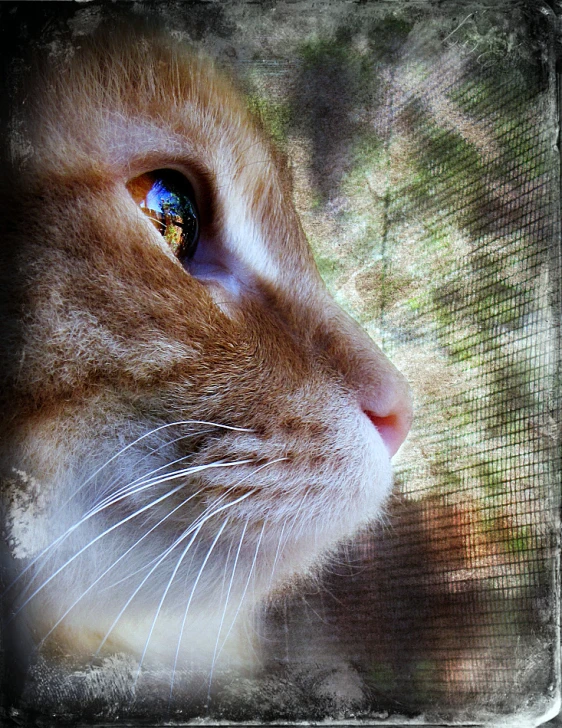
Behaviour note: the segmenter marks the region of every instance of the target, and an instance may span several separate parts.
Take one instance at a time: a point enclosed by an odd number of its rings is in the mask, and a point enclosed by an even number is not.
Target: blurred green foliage
[[[288,157],[295,174],[295,197],[321,273],[336,299],[367,328],[409,378],[414,391],[417,418],[412,433],[398,460],[398,482],[408,497],[418,499],[437,492],[450,501],[476,497],[481,509],[479,528],[512,559],[533,560],[535,570],[550,569],[548,529],[550,514],[540,507],[554,486],[552,465],[557,444],[552,428],[558,353],[552,305],[557,305],[551,257],[558,229],[557,212],[556,120],[552,105],[552,69],[548,66],[549,30],[519,8],[512,12],[474,7],[434,22],[409,8],[360,19],[356,15],[325,33],[311,32],[285,51],[293,60],[274,91],[251,97],[251,103]],[[534,582],[519,569],[519,584]]]

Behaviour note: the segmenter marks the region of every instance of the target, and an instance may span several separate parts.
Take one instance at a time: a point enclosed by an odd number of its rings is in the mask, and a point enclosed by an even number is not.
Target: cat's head
[[[118,35],[90,40],[34,69],[13,121],[12,160],[2,179],[2,289],[4,445],[4,487],[11,562],[17,579],[8,592],[40,636],[78,641],[85,650],[114,643],[142,654],[160,639],[173,655],[192,616],[215,614],[216,623],[308,568],[332,545],[378,514],[391,485],[390,459],[405,438],[412,417],[408,387],[393,365],[329,296],[319,276],[293,206],[287,170],[232,87],[207,61],[161,38],[130,39]]]

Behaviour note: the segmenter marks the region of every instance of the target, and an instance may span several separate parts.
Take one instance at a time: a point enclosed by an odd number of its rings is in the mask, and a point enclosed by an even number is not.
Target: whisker
[[[155,570],[179,544],[195,531],[188,545],[190,548],[203,525],[203,521],[196,526],[190,527],[167,548],[160,556],[155,564],[129,598],[121,609],[108,630],[97,649],[95,654],[97,656],[111,633],[123,615],[127,608]]]
[[[140,538],[131,546],[117,559],[80,595],[51,628],[38,644],[40,648],[50,635],[61,623],[72,610],[108,573],[146,538],[166,520],[193,498],[202,493],[204,489],[200,489],[199,491],[183,501],[154,525]],[[109,588],[113,587],[133,576],[134,574],[129,574],[128,576],[111,585]],[[148,567],[146,566],[134,572],[135,574]]]
[[[229,545],[228,551],[225,558],[225,563],[222,576],[221,585],[220,596],[218,597],[218,601],[222,601],[225,589],[226,577],[227,577],[228,567],[233,546],[232,539]]]
[[[130,470],[135,471],[141,463],[152,455],[180,441],[211,432],[213,430],[207,429],[186,435],[182,435],[164,443],[144,454],[130,466]],[[167,462],[163,465],[141,476],[131,483],[134,484],[139,481],[156,473],[163,469],[176,464],[193,456],[193,453],[189,453],[171,462]],[[120,478],[117,478],[112,481],[101,491],[100,496],[111,491]]]
[[[195,533],[181,554],[172,573],[160,600],[141,656],[135,678],[133,682],[133,687],[135,686],[140,674],[142,666],[158,617],[166,596],[179,569],[182,562],[199,532],[201,527]],[[193,586],[184,617],[184,623],[194,593],[205,566],[216,544],[229,520],[228,516],[222,526],[216,535],[206,555]]]
[[[278,543],[274,559],[272,566],[270,580],[268,586],[268,591],[271,589],[275,570],[281,550],[281,543],[287,522],[286,519],[283,523],[280,535],[279,536]]]
[[[248,432],[252,432],[252,429],[225,425],[208,421],[196,420],[180,420],[158,426],[140,436],[117,452],[102,465],[95,470],[73,493],[69,499],[63,504],[62,508],[81,490],[89,483],[105,468],[130,449],[143,440],[167,428],[185,425],[205,425],[224,429],[232,431]]]
[[[124,447],[115,454],[96,470],[79,486],[75,489],[70,497],[59,507],[58,512],[62,512],[65,508],[76,495],[80,491],[106,467],[128,450],[144,439],[164,429],[184,425],[207,425],[232,431],[249,432],[253,431],[248,428],[243,428],[200,420],[181,420],[176,422],[167,423],[152,429]],[[59,538],[38,555],[6,588],[4,593],[24,575],[45,552],[56,545],[61,538],[64,540],[65,534]],[[204,430],[181,436],[152,450],[151,453],[156,452],[174,442],[211,431],[212,430]]]
[[[61,544],[76,530],[91,518],[129,495],[133,495],[155,485],[180,477],[198,472],[205,469],[217,467],[227,467],[254,462],[251,460],[246,460],[227,463],[213,463],[185,469],[171,474],[167,474],[164,478],[149,480],[131,491],[127,491],[128,485],[116,493],[97,504],[92,508],[75,524],[41,551],[18,575],[5,589],[1,596],[3,596],[42,558],[46,556],[49,552]],[[30,587],[32,582],[22,591],[22,596]],[[43,567],[39,567],[34,579],[39,574]],[[168,493],[171,495],[183,486]],[[142,513],[142,509],[132,516]]]
[[[135,488],[130,492],[124,493],[118,493],[119,497],[107,503],[97,506],[96,511],[87,517],[94,515],[109,506],[113,505],[120,500],[129,495],[133,495],[155,485],[204,470],[214,468],[230,467],[240,465],[252,464],[256,461],[252,459],[241,460],[225,463],[212,463],[207,465],[195,466],[170,473],[156,479],[148,481],[140,486]],[[222,495],[219,500],[224,498],[234,489],[238,488],[243,482],[263,469],[279,462],[285,461],[289,458],[283,457],[268,462],[258,467],[229,488]],[[175,489],[169,493],[177,492]],[[77,525],[76,526],[80,525],[80,521]]]
[[[184,486],[180,485],[162,496],[155,501],[153,501],[110,527],[90,541],[84,546],[62,565],[32,593],[18,609],[13,616],[15,616],[44,588],[62,571],[67,567],[84,552],[102,538],[108,534],[140,514],[145,511],[151,508],[172,495]],[[33,582],[31,582],[22,592],[22,596]],[[67,531],[66,537],[70,534]]]
[[[172,671],[169,702],[172,698],[175,672],[176,673],[178,657],[185,624],[185,617],[184,617],[177,645],[173,668]],[[249,477],[255,477],[255,473],[269,466],[289,459],[285,457],[282,457],[269,462],[261,466],[237,483],[234,487],[239,487],[240,484]],[[232,574],[228,592],[229,596],[234,576],[234,573],[238,559],[242,543],[242,541],[248,525],[248,521],[246,521],[243,532],[241,541],[240,541],[234,567]],[[213,666],[215,661],[215,654],[217,658],[220,653],[216,654],[216,647],[213,659]],[[233,625],[232,623],[227,636],[229,635]],[[235,616],[237,615],[240,608],[240,604],[239,606]],[[246,585],[246,589],[244,591],[244,596],[248,585]],[[222,620],[221,622],[221,629],[222,627]],[[220,628],[219,630],[219,637],[220,635]],[[260,540],[261,542],[261,535]],[[226,604],[225,609],[226,611]]]
[[[256,472],[280,461],[286,460],[288,458],[280,458],[260,466],[251,473],[241,479],[231,486],[218,498],[214,502],[213,507],[221,503],[229,494],[231,492],[237,488],[246,480],[251,477],[254,477]],[[104,588],[103,590],[108,590],[150,567],[159,557],[156,557],[149,562],[145,564],[140,568],[124,577],[118,581]],[[185,500],[169,514],[162,519],[159,523],[163,521],[190,499],[191,498]],[[238,461],[234,464],[246,463],[248,461]],[[203,491],[198,491],[193,497],[194,497]],[[230,553],[230,548],[227,558],[228,561]]]
[[[265,518],[257,543],[253,559],[245,586],[236,611],[232,620],[228,631],[217,654],[217,660],[224,648],[235,623],[239,613],[247,591],[255,566],[259,549],[267,521]]]
[[[65,568],[69,565],[84,552],[102,538],[124,524],[168,498],[183,488],[185,484],[181,484],[150,503],[144,506],[104,531],[89,542],[84,546],[60,567],[46,580],[31,595],[19,608],[13,616],[16,616],[27,604],[32,599]],[[81,525],[98,512],[120,500],[125,496],[122,497],[90,513],[82,519],[40,554],[18,577],[18,579],[43,555],[49,550],[59,544]],[[190,474],[196,472],[207,469],[218,467],[229,467],[241,464],[246,464],[253,461],[236,461],[232,463],[214,463],[209,465],[197,466],[190,471]]]
[[[306,492],[301,499],[300,503],[294,515],[290,520],[290,524],[284,542],[282,543],[283,532],[285,531],[285,527],[287,523],[287,520],[284,522],[281,535],[280,534],[274,565],[272,568],[272,575],[270,581],[270,587],[273,579],[273,570],[280,556],[287,545],[291,536],[291,532],[295,527],[301,510],[307,497]]]
[[[296,511],[291,524],[290,529],[294,530],[297,524],[302,508],[307,497],[307,494],[305,493],[302,498],[300,503]],[[295,534],[295,539],[299,533],[302,531],[303,525],[307,521],[303,520],[300,528],[298,534]],[[290,531],[288,534],[283,548],[285,548],[290,535]]]
[[[325,593],[329,595],[334,601],[340,605],[340,606],[345,607],[345,603],[341,600],[336,597],[325,585],[321,585],[322,591],[322,593]]]
[[[96,652],[97,655],[107,640],[111,632],[114,628],[126,609],[148,579],[156,569],[179,544],[195,531],[199,532],[203,525],[210,519],[226,509],[234,506],[253,494],[253,491],[249,491],[233,501],[213,510],[205,516],[201,516],[175,540],[173,544],[166,549],[155,564],[130,597],[124,606],[121,610],[103,639]]]
[[[302,517],[301,521],[300,526],[298,530],[294,535],[295,540],[298,540],[302,532],[305,527],[309,523],[308,519]]]
[[[137,485],[125,486],[108,498],[96,505],[96,507],[88,512],[88,518],[111,506],[129,496],[135,495],[156,485],[167,482],[208,469],[224,467],[229,467],[237,465],[249,464],[256,461],[248,459],[239,461],[214,463],[197,466],[192,466],[168,473],[162,476],[144,481],[137,481]]]
[[[245,534],[249,523],[249,518],[245,523],[239,543],[233,566],[230,580],[226,596],[224,607],[219,626],[211,665],[209,675],[208,689],[207,696],[207,701],[210,701],[210,694],[213,675],[216,662],[219,642],[226,614],[238,561]]]
[[[330,625],[326,618],[321,615],[315,608],[311,606],[304,595],[301,598],[301,602],[305,605],[305,609],[310,610],[323,624]]]

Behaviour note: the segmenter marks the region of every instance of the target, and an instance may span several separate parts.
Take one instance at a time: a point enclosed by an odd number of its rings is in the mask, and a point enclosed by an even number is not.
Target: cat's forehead
[[[242,176],[249,163],[267,168],[270,162],[268,145],[260,134],[231,78],[218,71],[211,60],[189,48],[159,37],[138,40],[133,36],[120,39],[111,36],[100,43],[95,39],[82,45],[63,57],[57,58],[33,77],[29,91],[32,97],[28,120],[32,133],[39,142],[38,154],[55,161],[65,150],[67,165],[81,162],[84,153],[97,162],[104,162],[110,166],[122,164],[133,166],[145,157],[166,157],[206,167],[218,177],[223,172],[234,178]],[[257,168],[257,174],[248,175],[248,179],[259,177],[261,170]]]

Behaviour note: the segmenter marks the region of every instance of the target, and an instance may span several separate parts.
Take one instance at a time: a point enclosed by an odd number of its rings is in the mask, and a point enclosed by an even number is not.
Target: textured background
[[[336,299],[366,328],[408,378],[414,390],[416,417],[412,433],[397,458],[396,488],[384,521],[354,543],[346,545],[321,582],[271,606],[265,635],[271,660],[263,678],[226,690],[213,709],[216,716],[244,720],[283,720],[424,715],[427,720],[486,720],[498,715],[541,715],[556,692],[559,465],[559,200],[554,19],[540,3],[504,3],[310,2],[137,4],[127,10],[161,21],[177,36],[204,49],[237,77],[250,105],[285,155],[293,174],[295,200],[321,272]],[[31,8],[4,3],[4,37],[16,44],[49,21],[49,31],[39,42],[51,44],[53,53],[64,52],[66,40],[86,33],[121,7],[43,3]],[[67,716],[97,704],[99,687],[92,667],[87,688],[77,688],[64,704]],[[60,705],[60,683],[49,669],[51,683],[38,675],[31,699],[48,708]],[[154,706],[121,710],[121,715],[151,715]],[[17,49],[8,69],[17,78]],[[126,685],[114,698],[125,703]]]

